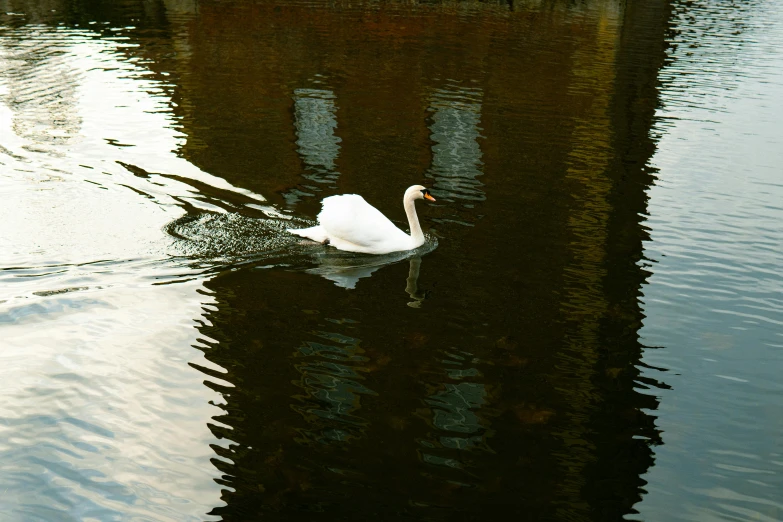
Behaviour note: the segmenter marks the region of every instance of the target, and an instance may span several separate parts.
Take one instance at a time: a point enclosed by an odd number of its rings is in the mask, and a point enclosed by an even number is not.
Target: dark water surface
[[[783,6],[774,1],[681,0],[452,2],[128,0],[0,1],[0,520],[569,520],[783,520],[783,279],[780,260],[783,244]],[[416,182],[430,186],[438,202],[417,205],[429,240],[416,252],[374,257],[343,253],[287,235],[284,228],[311,224],[325,195],[357,192],[404,227],[401,193]]]

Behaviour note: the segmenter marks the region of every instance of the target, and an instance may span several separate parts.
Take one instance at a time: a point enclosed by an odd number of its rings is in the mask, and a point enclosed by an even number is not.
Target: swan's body
[[[328,244],[340,250],[363,253],[380,254],[414,249],[422,245],[425,239],[417,216],[414,203],[416,199],[424,199],[435,200],[426,188],[420,185],[413,185],[406,190],[403,201],[411,232],[410,236],[403,232],[379,211],[358,195],[350,194],[327,197],[322,200],[322,209],[318,216],[318,225],[310,228],[302,229],[288,229],[289,232],[315,241]]]

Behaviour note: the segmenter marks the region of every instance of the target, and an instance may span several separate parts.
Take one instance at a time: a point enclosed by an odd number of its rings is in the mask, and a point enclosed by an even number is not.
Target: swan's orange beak
[[[425,193],[424,196],[424,198],[430,201],[436,201],[436,200],[431,194],[427,193]]]

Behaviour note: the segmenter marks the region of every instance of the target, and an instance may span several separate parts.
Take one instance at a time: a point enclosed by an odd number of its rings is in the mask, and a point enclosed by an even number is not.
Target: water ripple
[[[777,370],[782,362],[778,332],[783,324],[783,307],[779,255],[783,234],[778,224],[783,193],[769,164],[781,165],[783,156],[770,139],[781,132],[771,121],[779,112],[772,101],[781,99],[780,60],[768,51],[783,42],[783,12],[778,4],[717,2],[675,2],[668,64],[661,72],[660,147],[653,160],[661,180],[650,190],[649,221],[651,241],[647,243],[646,257],[657,260],[649,284],[644,291],[646,321],[641,337],[650,344],[667,346],[666,350],[648,350],[644,359],[651,364],[668,368],[681,376],[668,379],[678,397],[663,394],[660,422],[666,444],[657,451],[657,464],[648,477],[648,496],[637,506],[643,519],[714,520],[779,520],[783,511],[775,493],[783,484],[783,472],[771,462],[781,453],[773,422],[783,411],[765,398],[782,392]],[[674,503],[683,509],[674,515],[669,508]],[[673,477],[673,466],[681,471]]]

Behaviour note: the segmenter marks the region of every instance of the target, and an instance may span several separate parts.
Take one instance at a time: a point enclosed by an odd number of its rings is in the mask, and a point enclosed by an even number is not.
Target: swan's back
[[[336,243],[341,240],[357,246],[362,251],[374,252],[380,250],[395,251],[398,246],[406,247],[411,238],[399,229],[377,209],[365,201],[360,195],[352,194],[329,196],[322,201],[322,210],[318,216],[319,225],[327,231],[331,242]]]

